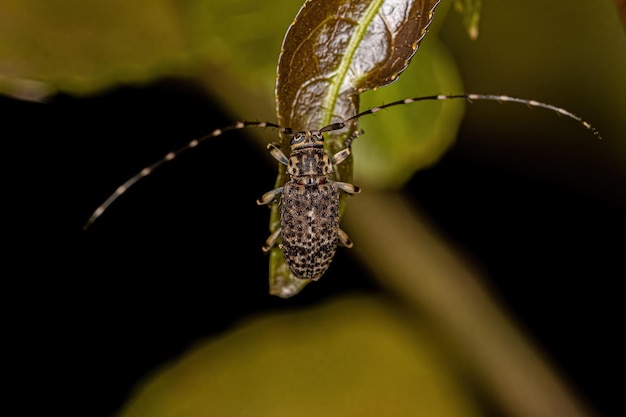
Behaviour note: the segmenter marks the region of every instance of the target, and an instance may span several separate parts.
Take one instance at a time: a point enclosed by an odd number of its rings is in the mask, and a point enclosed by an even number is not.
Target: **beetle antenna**
[[[539,101],[509,96],[503,95],[477,94],[456,94],[454,95],[436,95],[408,98],[396,101],[366,110],[344,120],[340,122],[333,123],[320,129],[320,132],[327,132],[341,129],[348,125],[349,122],[390,107],[423,101],[432,100],[441,100],[464,99],[470,102],[481,100],[502,102],[512,102],[525,104],[532,108],[533,107],[543,108],[554,111],[559,115],[562,115],[577,121],[594,134],[598,139],[602,138],[597,129],[577,115],[563,108]]]
[[[293,134],[292,128],[288,128],[269,122],[238,122],[233,125],[218,129],[216,129],[209,134],[190,141],[179,149],[168,152],[165,156],[143,169],[120,185],[101,205],[97,207],[83,226],[83,230],[88,229],[108,208],[115,201],[131,187],[139,181],[149,175],[164,164],[178,157],[180,154],[196,147],[208,139],[217,137],[229,131],[242,129],[248,127],[264,127],[273,128],[285,134]]]

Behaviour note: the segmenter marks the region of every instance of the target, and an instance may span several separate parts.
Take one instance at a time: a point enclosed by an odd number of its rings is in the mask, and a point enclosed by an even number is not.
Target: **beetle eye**
[[[305,138],[305,134],[301,132],[300,132],[293,134],[291,141],[291,145],[298,144],[304,142]]]

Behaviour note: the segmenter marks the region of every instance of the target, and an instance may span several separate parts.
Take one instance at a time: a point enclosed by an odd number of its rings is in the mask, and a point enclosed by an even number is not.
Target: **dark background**
[[[60,95],[45,104],[0,98],[5,166],[4,197],[5,319],[10,336],[5,340],[14,355],[7,358],[20,369],[13,384],[30,392],[44,392],[22,402],[24,412],[45,403],[49,407],[96,417],[109,416],[119,408],[134,385],[163,362],[178,355],[197,340],[217,333],[252,313],[314,304],[343,291],[378,291],[378,284],[357,264],[348,250],[340,250],[327,276],[289,301],[267,295],[267,259],[259,250],[268,233],[268,210],[254,201],[273,186],[277,164],[239,131],[225,135],[168,164],[122,196],[87,232],[81,229],[91,212],[124,181],[171,150],[234,120],[191,85],[172,80],[143,88],[123,88],[85,99]],[[493,164],[477,161],[462,132],[458,143],[437,165],[416,174],[406,189],[437,224],[485,268],[492,287],[557,366],[602,415],[617,415],[623,346],[617,344],[623,329],[620,284],[624,277],[624,207],[618,202]]]

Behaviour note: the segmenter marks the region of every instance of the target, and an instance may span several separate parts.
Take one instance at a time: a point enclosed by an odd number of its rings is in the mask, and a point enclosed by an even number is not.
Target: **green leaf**
[[[42,100],[58,91],[76,95],[92,95],[123,84],[149,83],[165,77],[186,77],[202,82],[225,103],[248,117],[275,118],[271,108],[276,66],[281,41],[288,24],[284,17],[297,13],[301,0],[276,0],[270,5],[249,0],[232,0],[225,2],[198,0],[179,1],[173,0],[101,1],[95,0],[3,0],[0,16],[0,93],[20,98]],[[256,94],[263,98],[256,101],[250,99]]]
[[[397,0],[308,0],[301,9],[289,29],[282,44],[277,73],[276,96],[278,124],[297,130],[307,130],[318,129],[335,122],[343,121],[359,112],[359,94],[366,90],[379,88],[397,81],[401,73],[406,69],[426,34],[439,0],[406,1]],[[270,293],[283,296],[295,294],[285,288],[298,290],[302,288],[286,266],[280,248],[276,246],[270,259]],[[333,154],[344,148],[344,142],[356,132],[357,124],[355,119],[345,130],[326,132],[325,141],[327,152]],[[334,176],[337,181],[352,182],[352,156],[335,168]],[[273,205],[270,223],[270,232],[279,228],[280,206]],[[280,187],[289,179],[285,168],[281,163],[275,187]],[[290,147],[289,137],[282,134],[281,149],[288,155]]]
[[[175,4],[167,0],[138,0],[130,2],[123,0],[94,1],[86,0],[43,1],[31,0],[3,0],[0,16],[0,93],[36,100],[44,99],[48,95],[58,90],[76,94],[89,94],[120,83],[142,82],[178,72],[193,59],[181,29]]]
[[[462,384],[462,379],[435,341],[423,328],[419,328],[396,303],[364,296],[352,296],[307,310],[283,312],[253,319],[222,335],[218,339],[202,341],[177,360],[150,375],[136,391],[119,413],[119,417],[273,416],[402,417],[418,415],[433,417],[474,417],[480,415],[475,402]]]
[[[398,106],[361,119],[360,125],[365,133],[353,144],[355,164],[355,182],[368,189],[396,189],[401,187],[419,170],[436,163],[455,142],[458,130],[464,114],[465,102],[449,100],[444,102],[424,102]],[[412,96],[435,95],[441,92],[463,92],[463,85],[453,58],[446,48],[431,31],[422,45],[413,65],[404,73],[399,82],[379,91],[363,94],[362,99],[365,108],[377,106],[383,103],[406,98],[408,93]]]
[[[279,61],[276,94],[279,123],[297,130],[317,129],[336,121],[340,121],[357,113],[358,94],[366,90],[383,86],[395,81],[408,65],[432,20],[432,14],[440,0],[405,1],[361,0],[308,0],[299,12],[284,39]]]

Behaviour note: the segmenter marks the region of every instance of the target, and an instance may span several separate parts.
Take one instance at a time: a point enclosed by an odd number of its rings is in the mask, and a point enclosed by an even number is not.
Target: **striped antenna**
[[[544,108],[555,112],[559,115],[568,117],[577,121],[594,134],[598,139],[602,138],[597,129],[577,115],[565,109],[546,103],[538,101],[503,95],[473,94],[459,94],[455,95],[437,95],[408,98],[396,101],[366,110],[340,122],[333,123],[320,129],[320,132],[324,132],[338,130],[344,128],[349,122],[390,107],[423,101],[436,100],[464,99],[470,102],[481,100],[502,102],[514,102],[528,105],[530,107]]]
[[[218,129],[216,129],[209,134],[197,139],[192,140],[184,146],[176,150],[168,152],[165,156],[140,171],[122,184],[99,206],[95,210],[84,225],[83,230],[87,229],[107,210],[109,206],[130,188],[139,181],[149,175],[162,165],[174,159],[184,152],[196,147],[208,139],[217,137],[229,131],[242,129],[248,127],[264,127],[278,129],[281,133],[292,134],[291,129],[267,122],[238,122],[233,125]]]
[[[476,94],[458,94],[454,95],[435,95],[410,98],[396,101],[366,110],[339,122],[332,123],[319,129],[319,133],[343,129],[352,121],[390,107],[424,101],[463,99],[471,102],[481,100],[503,102],[511,102],[524,104],[532,108],[544,108],[577,121],[594,134],[598,139],[602,139],[597,129],[577,115],[563,108],[539,101],[502,95]],[[96,208],[83,227],[84,230],[88,229],[115,201],[131,187],[139,181],[167,162],[171,161],[187,150],[193,149],[206,140],[220,136],[229,131],[250,127],[273,128],[284,134],[292,135],[296,132],[291,128],[268,122],[238,122],[233,125],[218,129],[202,137],[191,141],[183,147],[168,153],[162,158],[150,165],[144,168],[117,188],[101,205]],[[346,142],[346,146],[350,146],[353,137]]]

